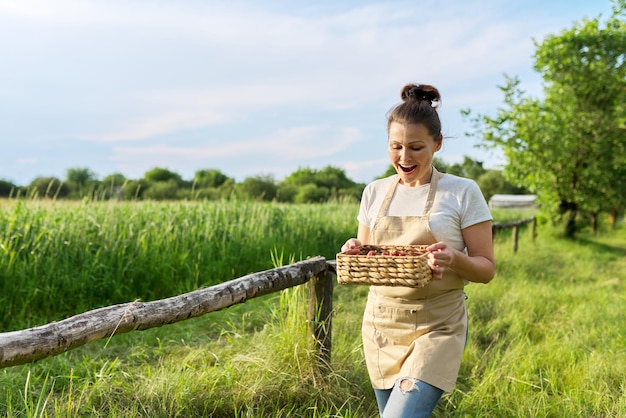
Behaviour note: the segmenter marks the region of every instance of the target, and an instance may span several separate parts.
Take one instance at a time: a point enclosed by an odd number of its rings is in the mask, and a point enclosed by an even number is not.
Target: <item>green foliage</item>
[[[69,197],[78,198],[82,198],[91,195],[98,185],[97,177],[96,174],[87,168],[71,168],[67,170],[66,183],[70,190]]]
[[[17,195],[18,188],[16,185],[9,181],[0,179],[0,197],[4,197],[15,196]]]
[[[495,194],[525,194],[525,189],[516,186],[506,180],[502,171],[500,170],[487,170],[476,179],[476,180],[487,202]]]
[[[449,165],[446,169],[446,172],[451,174],[476,180],[481,176],[486,173],[486,169],[483,167],[483,163],[480,161],[474,160],[468,156],[464,156],[463,162]]]
[[[224,184],[229,178],[228,176],[223,173],[219,170],[215,169],[207,169],[205,170],[200,170],[196,171],[195,175],[193,180],[197,188],[218,188]]]
[[[527,97],[520,88],[518,79],[507,77],[506,83],[502,88],[505,105],[495,117],[481,116],[474,118],[475,126],[487,146],[501,147],[507,159],[505,175],[508,180],[537,194],[544,208],[555,220],[563,214],[567,235],[574,236],[580,216],[605,212],[619,213],[624,209],[626,182],[626,130],[622,127],[626,100],[626,23],[616,4],[615,13],[602,25],[598,19],[585,20],[557,35],[549,35],[537,48],[535,55],[535,69],[543,75],[545,100]]]
[[[319,203],[328,200],[330,193],[329,189],[325,187],[320,187],[315,184],[310,183],[300,186],[294,200],[297,203]]]
[[[238,196],[244,198],[255,200],[271,201],[275,199],[277,195],[277,187],[274,180],[271,176],[258,176],[254,177],[247,177],[238,187]]]
[[[53,177],[36,177],[30,184],[27,189],[28,191],[28,196],[32,198],[49,198],[54,199],[67,197],[70,191],[69,187],[63,182],[57,178]]]
[[[173,179],[169,179],[171,180],[166,180],[154,182],[151,184],[149,184],[147,188],[142,195],[144,199],[155,200],[176,200],[178,196],[179,186],[177,180]]]
[[[102,184],[106,187],[120,187],[124,185],[127,181],[126,177],[123,174],[119,173],[114,173],[104,177],[102,180]]]
[[[287,201],[287,196],[292,196],[294,201],[298,203],[315,202],[321,202],[330,199],[350,198],[359,199],[365,185],[356,183],[347,177],[344,170],[330,166],[327,166],[320,170],[316,170],[308,168],[302,168],[297,170],[284,179],[279,185],[279,190],[282,190],[281,196],[281,201]]]
[[[177,184],[182,183],[182,177],[177,173],[171,171],[167,169],[158,167],[150,170],[145,173],[144,178],[147,182],[153,183],[158,182],[165,182],[172,181]]]

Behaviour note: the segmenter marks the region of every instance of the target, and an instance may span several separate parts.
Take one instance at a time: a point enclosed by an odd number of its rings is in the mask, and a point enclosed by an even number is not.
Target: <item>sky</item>
[[[608,18],[612,8],[611,0],[281,0],[172,0],[0,0],[0,178],[22,186],[41,176],[65,179],[69,168],[89,168],[99,180],[115,172],[136,180],[155,167],[165,168],[190,181],[198,170],[217,169],[237,181],[256,176],[269,176],[279,181],[300,168],[321,169],[329,165],[343,169],[351,180],[366,183],[385,172],[389,164],[386,145],[386,112],[400,101],[400,89],[407,83],[434,84],[442,94],[441,118],[445,144],[437,156],[449,163],[462,162],[464,155],[482,162],[486,168],[500,168],[504,162],[498,151],[479,148],[470,120],[461,115],[462,109],[492,117],[503,104],[502,86],[508,76],[520,78],[522,89],[530,96],[541,97],[542,80],[533,69],[534,44],[550,34],[557,34],[585,18]]]

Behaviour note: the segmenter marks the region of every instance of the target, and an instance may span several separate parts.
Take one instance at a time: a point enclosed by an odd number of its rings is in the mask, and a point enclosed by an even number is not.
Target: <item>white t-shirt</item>
[[[445,242],[460,251],[465,250],[465,245],[462,235],[462,229],[492,219],[487,203],[478,186],[473,180],[448,174],[444,174],[438,181],[437,191],[435,197],[429,220],[429,225],[436,240]],[[423,214],[425,204],[430,187],[430,183],[415,187],[408,187],[398,183],[386,215],[391,216],[419,216]],[[374,181],[366,186],[362,196],[359,213],[357,219],[362,224],[372,228],[384,199],[392,183],[397,180],[397,174]]]

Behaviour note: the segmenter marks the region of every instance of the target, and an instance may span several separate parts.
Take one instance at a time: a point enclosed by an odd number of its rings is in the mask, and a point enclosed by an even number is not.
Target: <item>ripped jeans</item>
[[[399,379],[396,381],[392,389],[374,389],[379,410],[382,418],[425,418],[430,417],[444,391],[418,379],[408,377]]]

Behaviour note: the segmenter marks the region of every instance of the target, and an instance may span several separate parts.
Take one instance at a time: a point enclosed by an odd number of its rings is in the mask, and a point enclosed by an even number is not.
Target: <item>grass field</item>
[[[98,341],[39,363],[0,369],[0,416],[13,417],[375,417],[377,412],[360,349],[360,323],[367,287],[335,286],[332,360],[330,373],[322,376],[315,370],[306,320],[307,293],[303,285],[184,322]],[[178,294],[313,255],[332,258],[342,242],[356,232],[356,204],[286,205],[235,202],[211,203],[81,203],[75,204],[8,201],[0,209],[1,332],[38,325],[111,303],[155,299]],[[519,250],[514,255],[506,231],[496,238],[497,277],[488,285],[471,284],[466,288],[470,318],[470,337],[455,392],[444,397],[434,414],[438,417],[626,417],[626,323],[624,315],[626,262],[626,229],[621,225],[616,231],[582,237],[576,242],[562,240],[542,223],[536,242],[531,242],[528,230],[522,231]],[[521,213],[495,212],[497,221],[528,217]]]

